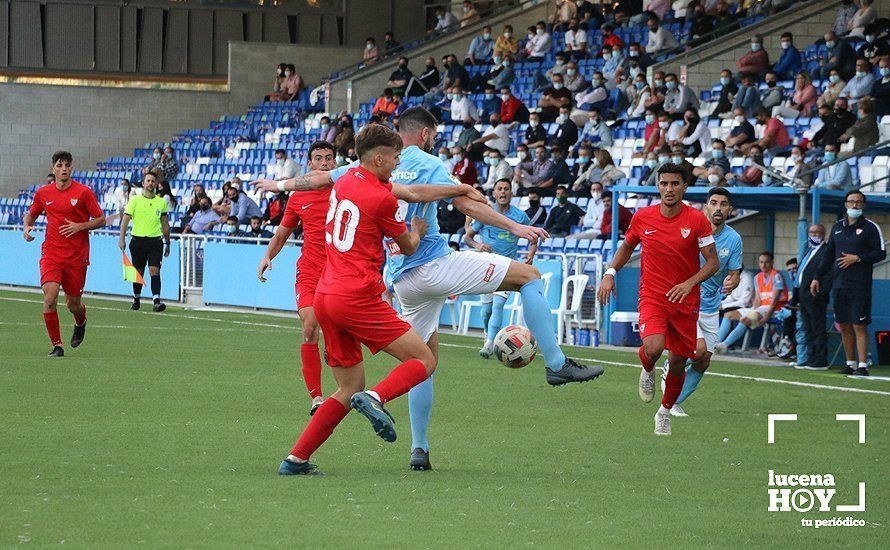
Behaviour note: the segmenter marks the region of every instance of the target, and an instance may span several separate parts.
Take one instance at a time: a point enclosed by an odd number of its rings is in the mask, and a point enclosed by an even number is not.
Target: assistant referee
[[[123,252],[126,247],[126,233],[131,220],[133,224],[130,252],[133,265],[140,273],[144,274],[145,265],[148,264],[151,281],[151,289],[153,297],[153,311],[162,313],[167,307],[160,301],[161,285],[160,269],[163,257],[170,256],[170,234],[167,201],[154,193],[158,185],[158,176],[153,172],[147,172],[144,177],[141,195],[135,195],[128,201],[121,220],[119,247]],[[140,309],[140,298],[143,284],[133,283],[134,298],[131,307],[132,311]]]

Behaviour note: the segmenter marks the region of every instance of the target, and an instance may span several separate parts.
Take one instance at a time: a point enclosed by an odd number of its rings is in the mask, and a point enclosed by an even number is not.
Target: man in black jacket
[[[568,201],[568,195],[567,188],[563,185],[559,185],[556,190],[557,205],[552,206],[544,228],[554,237],[564,237],[570,233],[572,228],[579,225],[581,220],[585,215],[585,211],[575,204]]]
[[[819,147],[823,148],[829,144],[835,144],[839,142],[839,138],[857,121],[856,116],[849,111],[847,100],[843,98],[838,98],[835,102],[835,107],[833,112],[829,106],[820,106],[819,111],[820,117],[823,121],[823,127],[813,136],[813,143]]]
[[[846,367],[840,373],[868,376],[867,360],[868,346],[868,325],[871,321],[871,301],[873,265],[885,259],[886,255],[883,236],[878,225],[863,216],[867,198],[861,191],[851,190],[845,195],[846,216],[836,222],[832,228],[826,247],[826,254],[810,286],[811,293],[815,295],[820,292],[822,283],[829,272],[833,273],[832,296],[834,307],[835,321],[840,325],[846,358]]]
[[[544,227],[547,220],[547,209],[541,205],[541,201],[539,193],[533,190],[528,192],[529,208],[525,210],[526,215],[529,217],[530,221],[529,225],[536,227]]]
[[[797,275],[799,310],[802,330],[807,350],[805,363],[799,360],[796,368],[812,370],[827,370],[826,327],[826,314],[831,286],[831,272],[826,273],[816,294],[810,293],[810,287],[820,266],[825,260],[827,248],[825,242],[825,228],[820,224],[814,224],[808,230],[808,247],[800,262]]]

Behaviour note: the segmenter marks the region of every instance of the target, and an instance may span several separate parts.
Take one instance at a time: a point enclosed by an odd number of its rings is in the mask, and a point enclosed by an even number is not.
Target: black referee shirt
[[[873,265],[885,259],[886,253],[882,233],[878,225],[862,215],[855,223],[849,225],[847,217],[838,220],[830,230],[826,252],[815,278],[821,281],[829,271],[833,270],[833,282],[832,287],[836,289],[871,290]],[[861,261],[845,269],[838,268],[837,261],[844,253],[858,256]]]

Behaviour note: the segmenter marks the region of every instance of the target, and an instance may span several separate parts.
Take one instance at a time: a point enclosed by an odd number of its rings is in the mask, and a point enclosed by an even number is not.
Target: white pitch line
[[[181,327],[175,327],[138,326],[138,327],[122,325],[101,325],[90,323],[89,327],[95,329],[132,330],[176,331],[181,332]],[[256,329],[215,328],[205,327],[193,327],[188,330],[190,331],[219,332],[240,332],[262,333],[263,331]],[[16,326],[43,327],[41,323],[12,322],[0,321],[0,326]]]

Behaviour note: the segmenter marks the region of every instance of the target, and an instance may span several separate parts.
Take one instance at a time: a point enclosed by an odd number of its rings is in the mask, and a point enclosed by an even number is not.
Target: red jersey
[[[42,256],[55,262],[69,264],[89,264],[89,231],[80,231],[69,237],[62,236],[59,229],[69,221],[78,223],[85,222],[104,214],[94,194],[90,188],[72,180],[70,186],[64,190],[59,190],[53,182],[38,188],[29,212],[35,218],[42,214],[46,213],[47,225],[44,242],[42,246]]]
[[[330,205],[326,220],[327,262],[316,292],[320,294],[332,294],[344,296],[379,296],[385,289],[380,272],[384,259],[383,238],[396,238],[407,231],[406,225],[400,214],[397,200],[392,193],[392,185],[388,182],[381,182],[369,171],[360,166],[349,170],[338,179],[331,192]]]
[[[694,276],[700,269],[699,249],[714,242],[710,223],[703,213],[683,203],[680,213],[672,218],[665,217],[660,210],[660,205],[654,205],[640,209],[634,214],[625,238],[626,242],[633,246],[642,243],[642,254],[640,284],[640,300],[646,298],[667,303],[666,295],[670,289]],[[700,303],[700,291],[697,285],[682,302],[697,309]]]
[[[297,262],[297,272],[318,279],[324,267],[326,259],[325,242],[325,223],[330,201],[331,188],[318,190],[294,192],[290,194],[281,224],[287,227],[296,228],[302,221],[303,229],[303,244],[300,257]]]

